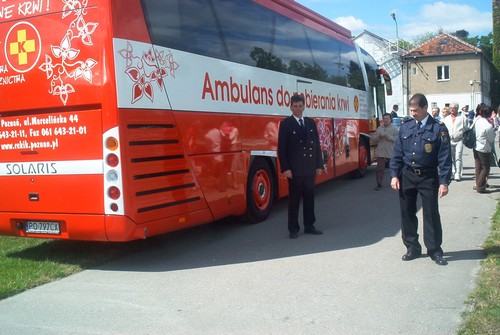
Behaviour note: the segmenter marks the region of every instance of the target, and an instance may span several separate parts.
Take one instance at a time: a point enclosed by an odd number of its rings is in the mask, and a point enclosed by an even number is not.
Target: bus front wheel
[[[248,175],[246,197],[246,217],[249,222],[256,223],[263,221],[269,216],[271,209],[274,203],[276,191],[275,188],[274,176],[268,162],[262,158],[255,158],[252,164]]]

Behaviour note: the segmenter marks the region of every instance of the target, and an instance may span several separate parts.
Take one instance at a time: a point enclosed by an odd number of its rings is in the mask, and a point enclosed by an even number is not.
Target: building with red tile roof
[[[423,93],[427,96],[429,103],[429,109],[434,106],[443,107],[453,102],[458,102],[460,106],[469,105],[469,109],[475,109],[476,105],[482,102],[490,104],[491,81],[493,64],[480,49],[450,34],[444,33],[409,51],[402,56],[403,74],[403,89],[406,102],[414,93]]]

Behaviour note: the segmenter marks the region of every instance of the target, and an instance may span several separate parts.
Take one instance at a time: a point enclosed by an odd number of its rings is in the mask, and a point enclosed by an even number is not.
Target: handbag
[[[496,153],[494,146],[490,156],[490,167],[498,167],[500,166],[499,163]]]
[[[475,129],[474,128],[475,125],[473,124],[471,128],[466,129],[463,133],[463,143],[466,147],[470,149],[474,149],[476,141]]]

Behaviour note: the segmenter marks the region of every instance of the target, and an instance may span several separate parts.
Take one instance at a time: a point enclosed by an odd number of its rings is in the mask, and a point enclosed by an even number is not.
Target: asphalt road
[[[450,185],[450,194],[440,200],[444,234],[443,247],[449,266],[438,266],[427,257],[408,262],[400,261],[405,250],[400,237],[398,196],[389,187],[388,173],[382,191],[375,192],[375,168],[370,166],[366,178],[358,180],[339,179],[317,187],[317,227],[325,232],[322,236],[300,235],[297,240],[289,240],[286,228],[287,200],[278,202],[270,218],[262,224],[246,225],[231,219],[149,240],[145,250],[95,269],[87,270],[64,279],[38,287],[0,302],[0,334],[222,334],[393,334],[438,335],[455,334],[465,308],[464,301],[474,287],[480,260],[484,257],[480,247],[489,231],[490,221],[500,194],[500,168],[493,168],[489,182],[494,192],[490,194],[478,194],[473,191],[473,163],[471,150],[464,149],[464,181]]]

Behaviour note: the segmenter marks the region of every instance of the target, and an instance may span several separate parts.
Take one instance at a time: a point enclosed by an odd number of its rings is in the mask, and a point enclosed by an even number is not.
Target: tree
[[[492,0],[492,10],[493,14],[492,16],[493,22],[492,49],[492,58],[495,69],[494,73],[492,75],[492,101],[493,105],[498,106],[500,103],[500,39],[500,0]]]
[[[470,44],[481,49],[487,57],[488,59],[492,60],[493,52],[492,47],[493,49],[493,34],[491,31],[488,35],[484,36],[478,36],[461,38],[461,39]],[[454,35],[460,38],[460,37],[456,35],[456,33],[452,35]],[[467,34],[468,36],[468,31]]]
[[[498,71],[500,71],[500,0],[493,0],[492,2],[493,16],[492,14],[493,20],[493,42],[492,51],[493,55],[492,59],[495,66]]]
[[[465,30],[459,30],[455,32],[454,35],[459,38],[464,40],[468,38],[469,34],[469,32]]]

